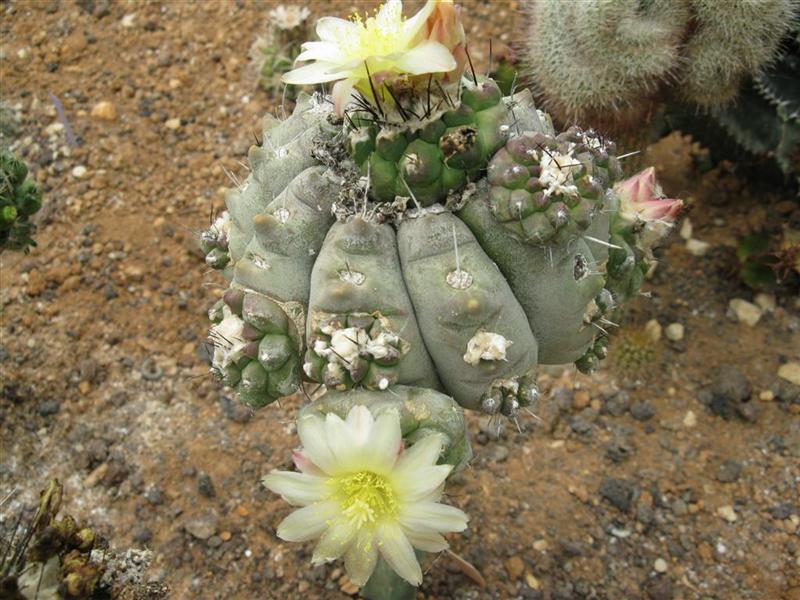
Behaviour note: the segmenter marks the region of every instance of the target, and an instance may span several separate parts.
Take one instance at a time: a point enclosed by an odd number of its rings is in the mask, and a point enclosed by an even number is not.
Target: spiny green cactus
[[[30,246],[35,246],[36,242],[31,238],[37,227],[28,219],[41,208],[41,194],[33,180],[27,179],[28,169],[24,162],[9,152],[3,152],[0,156],[0,251],[9,250],[27,251]]]
[[[423,120],[425,126],[389,127],[380,129],[373,124],[380,119],[379,114],[371,118],[358,115],[351,119],[355,129],[349,135],[348,150],[363,174],[369,173],[372,196],[381,202],[392,202],[396,196],[408,196],[410,192],[415,200],[425,207],[444,200],[450,192],[459,190],[482,173],[489,159],[505,141],[512,117],[502,100],[502,92],[492,80],[476,82],[464,81],[460,104],[455,105],[449,96],[444,100],[452,106],[437,119]],[[419,122],[417,118],[401,105],[400,110],[406,123]],[[434,111],[435,107],[426,107],[426,112]]]
[[[734,99],[746,77],[755,76],[779,57],[782,39],[796,21],[800,4],[795,0],[746,0],[727,2],[712,0],[626,0],[614,2],[561,2],[557,0],[530,0],[526,3],[530,24],[524,43],[527,47],[526,66],[547,107],[564,121],[578,120],[624,128],[642,118],[670,96],[703,108],[721,107]]]
[[[621,168],[615,157],[608,154],[615,149],[575,127],[555,137],[540,133],[516,136],[494,156],[488,167],[488,180],[491,185],[491,202],[495,216],[519,236],[540,245],[563,243],[580,236],[587,229],[602,208],[604,200],[604,186],[612,185],[621,176]]]

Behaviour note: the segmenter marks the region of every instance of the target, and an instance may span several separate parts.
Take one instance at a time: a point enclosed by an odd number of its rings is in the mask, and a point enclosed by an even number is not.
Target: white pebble
[[[644,331],[646,335],[652,342],[656,343],[660,341],[662,334],[662,327],[659,322],[655,319],[651,319],[646,323],[644,327]]]
[[[693,228],[692,224],[689,218],[687,217],[682,220],[679,232],[680,237],[684,239],[684,240],[688,240],[692,238]]]
[[[776,299],[774,295],[763,293],[758,293],[755,298],[755,303],[765,312],[774,312],[777,306]]]
[[[668,565],[666,561],[662,558],[657,558],[654,562],[653,566],[655,571],[659,573],[664,573],[668,570]]]
[[[181,126],[181,122],[179,118],[171,118],[165,122],[165,126],[169,129],[173,130],[177,130]]]
[[[686,247],[689,253],[694,256],[701,257],[706,255],[711,246],[708,242],[706,242],[692,238],[691,238],[686,241]]]
[[[680,341],[684,338],[685,330],[684,326],[680,323],[675,322],[670,324],[666,327],[664,332],[666,337],[670,340],[675,342]]]
[[[82,165],[78,165],[73,168],[71,172],[72,176],[78,179],[85,177],[87,173],[87,168]]]
[[[762,309],[756,305],[740,298],[730,299],[728,311],[728,317],[732,319],[746,324],[751,327],[755,326],[760,319],[763,313]]]
[[[737,520],[737,516],[732,506],[728,505],[723,505],[718,508],[716,512],[720,517],[728,522],[732,523]]]
[[[134,22],[136,17],[136,13],[131,13],[123,16],[121,23],[122,27],[126,28],[130,28],[134,26]]]
[[[779,367],[778,372],[779,377],[796,385],[800,385],[800,363],[796,362],[787,362]]]
[[[685,415],[683,421],[683,425],[688,428],[695,427],[697,423],[697,419],[695,413],[689,409]]]

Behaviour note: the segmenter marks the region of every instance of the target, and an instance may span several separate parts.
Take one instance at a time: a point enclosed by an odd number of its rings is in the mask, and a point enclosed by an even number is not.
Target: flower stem
[[[361,591],[362,596],[368,600],[414,600],[416,597],[416,588],[412,586],[395,573],[383,559],[379,558],[378,562],[372,575]]]

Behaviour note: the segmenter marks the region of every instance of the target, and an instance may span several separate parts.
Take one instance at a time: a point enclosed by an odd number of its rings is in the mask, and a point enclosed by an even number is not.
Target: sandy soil
[[[356,594],[339,564],[310,568],[310,545],[283,544],[273,532],[290,507],[258,485],[259,477],[275,467],[289,467],[298,398],[251,414],[209,378],[205,357],[206,309],[221,293],[219,276],[207,272],[196,248],[196,234],[221,207],[227,169],[243,178],[245,155],[261,115],[277,105],[257,88],[246,53],[265,23],[266,4],[219,1],[162,3],[44,0],[0,4],[2,100],[15,108],[21,127],[13,148],[24,156],[45,192],[37,248],[28,255],[3,254],[0,264],[0,497],[17,490],[3,510],[0,528],[8,529],[10,517],[33,506],[38,491],[52,475],[66,482],[67,510],[93,525],[114,548],[149,547],[156,553],[149,577],[168,584],[173,598],[344,598]],[[542,376],[545,399],[521,433],[506,427],[497,440],[485,418],[470,416],[476,458],[448,489],[448,499],[472,516],[469,533],[451,538],[453,550],[477,566],[487,583],[480,589],[447,554],[434,559],[419,594],[424,598],[800,599],[800,390],[775,375],[781,363],[800,360],[800,309],[796,298],[780,294],[754,327],[725,317],[731,298],[754,299],[733,275],[735,237],[749,227],[788,218],[797,208],[787,192],[750,187],[729,165],[699,175],[688,142],[674,137],[650,148],[646,157],[657,165],[670,195],[692,198],[694,236],[711,244],[705,256],[693,256],[676,234],[662,251],[663,264],[647,287],[654,297],[638,301],[626,316],[625,331],[640,332],[649,320],[686,327],[683,340],[648,342],[633,333],[617,342],[624,350],[593,378],[576,375],[572,369],[550,369]],[[513,4],[465,2],[478,65],[485,65],[488,37],[507,38],[520,17]],[[91,114],[100,101],[113,105],[113,120]],[[75,142],[56,113],[53,96],[63,105]],[[332,12],[351,13],[351,2],[336,2]]]

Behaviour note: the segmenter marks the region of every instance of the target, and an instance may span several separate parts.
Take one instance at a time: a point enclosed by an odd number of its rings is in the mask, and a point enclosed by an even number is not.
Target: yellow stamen
[[[355,522],[358,527],[368,524],[374,524],[383,519],[396,517],[398,512],[398,503],[393,487],[387,478],[369,471],[361,471],[332,478],[326,483],[331,489],[330,497],[341,502],[342,512],[345,517]]]

